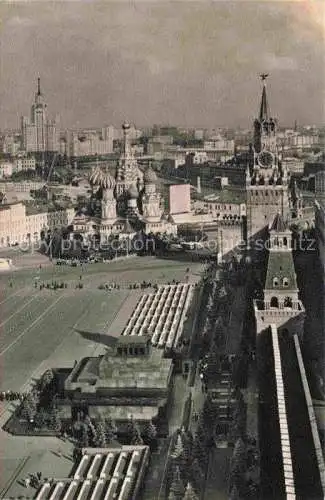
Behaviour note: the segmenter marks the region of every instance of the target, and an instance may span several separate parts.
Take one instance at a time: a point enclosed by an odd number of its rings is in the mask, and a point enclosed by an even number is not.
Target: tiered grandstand
[[[133,500],[137,497],[144,475],[149,458],[149,448],[146,446],[123,446],[120,448],[88,448],[83,450],[83,454],[72,476],[68,478],[48,480],[43,484],[36,497],[37,500]]]
[[[156,293],[143,295],[139,301],[130,318],[127,325],[121,335],[150,335],[151,339],[152,345],[162,348],[172,349],[176,346],[182,332],[184,323],[188,309],[192,299],[194,288],[193,284],[180,284],[176,285],[165,285],[159,286]]]

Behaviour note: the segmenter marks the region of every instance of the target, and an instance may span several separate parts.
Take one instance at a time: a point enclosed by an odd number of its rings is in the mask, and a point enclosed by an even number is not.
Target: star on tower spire
[[[260,76],[261,79],[263,84],[262,96],[260,109],[259,118],[261,122],[269,119],[269,109],[267,100],[266,89],[266,80],[269,75],[270,74],[264,73],[263,72]]]

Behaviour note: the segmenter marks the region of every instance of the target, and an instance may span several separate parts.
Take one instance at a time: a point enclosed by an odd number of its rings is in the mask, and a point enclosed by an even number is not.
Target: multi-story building
[[[36,160],[34,156],[28,155],[24,155],[20,154],[15,158],[13,162],[14,164],[14,172],[17,172],[29,170],[35,170],[36,166]]]
[[[212,195],[206,195],[203,199],[194,201],[193,206],[194,210],[198,213],[202,212],[208,214],[215,220],[226,220],[224,219],[233,220],[241,220],[246,214],[246,204],[243,202],[239,202],[231,201],[231,194],[227,193],[227,197],[224,196],[225,192],[221,192],[219,196],[218,194]]]
[[[40,240],[42,231],[52,230],[60,227],[69,225],[72,221],[75,212],[73,208],[52,211],[27,208],[23,202],[7,203],[4,196],[0,207],[0,247],[7,246],[16,244],[23,245],[31,241],[36,242]]]
[[[235,150],[235,144],[234,140],[227,140],[223,138],[221,136],[213,140],[205,141],[204,140],[203,149],[208,150],[212,150],[221,151],[230,155],[233,155]]]
[[[224,162],[228,160],[233,156],[234,150],[232,149],[224,150],[217,148],[207,148],[189,147],[183,148],[179,146],[171,146],[166,149],[163,157],[167,160],[174,160],[175,169],[182,165],[186,164],[189,166],[201,165],[206,162],[210,161],[213,162],[220,161]]]
[[[5,154],[13,155],[13,156],[17,154],[21,148],[21,138],[19,134],[15,133],[9,133],[4,135],[1,139],[0,144],[1,152]]]
[[[288,171],[288,173],[296,175],[303,175],[304,171],[304,160],[300,158],[288,157],[284,158],[282,158],[281,162],[283,167]]]
[[[21,125],[22,141],[23,149],[27,152],[39,153],[58,152],[58,133],[56,121],[48,119],[47,106],[43,93],[41,92],[40,79],[38,77],[38,86],[34,102],[32,106],[30,119],[27,117],[22,117]]]
[[[30,191],[34,190],[40,190],[43,186],[44,188],[44,182],[34,181],[29,181],[15,182],[9,181],[7,182],[2,182],[0,186],[0,192],[6,193],[10,192],[21,193],[30,193]]]
[[[12,162],[8,161],[0,161],[0,179],[10,178],[11,177],[14,170],[14,166]]]
[[[26,210],[24,204],[20,202],[15,203],[7,204],[4,199],[0,205],[0,246],[9,246],[16,243],[22,243],[27,236],[26,229]]]
[[[69,156],[73,157],[92,156],[110,154],[113,152],[114,131],[114,127],[109,126],[102,129],[100,134],[97,130],[88,131],[84,131],[81,133],[73,132],[68,144],[66,147],[69,151]]]
[[[248,237],[251,238],[264,229],[270,224],[277,213],[280,213],[285,219],[289,214],[289,194],[287,170],[280,162],[277,143],[277,121],[271,117],[267,100],[266,85],[266,77],[262,74],[263,88],[259,116],[254,122],[254,140],[251,152],[250,164],[246,171],[247,215]]]
[[[287,131],[277,133],[277,144],[285,150],[289,149],[292,150],[309,150],[318,145],[320,141],[319,135],[315,134],[300,134],[299,132],[292,130],[285,130]]]

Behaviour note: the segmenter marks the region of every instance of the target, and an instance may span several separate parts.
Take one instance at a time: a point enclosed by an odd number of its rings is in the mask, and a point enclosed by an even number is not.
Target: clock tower
[[[246,173],[247,215],[247,226],[249,239],[253,239],[272,222],[276,214],[280,213],[282,217],[286,219],[289,213],[289,196],[287,172],[282,168],[277,146],[276,136],[277,130],[277,122],[270,114],[267,96],[266,84],[267,74],[261,74],[262,86],[262,92],[261,101],[258,118],[254,120],[254,139],[251,151],[251,155]]]

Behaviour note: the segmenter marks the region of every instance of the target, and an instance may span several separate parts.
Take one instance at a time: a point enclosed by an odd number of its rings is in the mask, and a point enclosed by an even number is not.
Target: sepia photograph
[[[324,500],[325,493],[325,0],[1,0],[0,5],[0,500]]]

